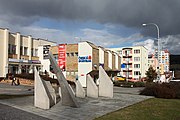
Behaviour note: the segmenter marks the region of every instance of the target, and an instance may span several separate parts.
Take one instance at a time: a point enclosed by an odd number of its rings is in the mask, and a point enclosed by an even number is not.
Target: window
[[[35,54],[33,55],[38,56],[38,49],[35,49]]]
[[[12,54],[16,54],[16,45],[12,45]]]
[[[28,47],[24,47],[24,55],[27,55],[28,51]]]
[[[16,54],[16,45],[8,44],[8,53],[11,54]]]
[[[140,57],[134,57],[134,61],[140,61]]]
[[[134,50],[135,55],[136,54],[139,54],[140,52],[140,50],[138,49],[136,50]]]
[[[134,64],[134,68],[140,68],[140,64]]]
[[[66,53],[66,56],[69,57],[70,56],[69,53]]]
[[[75,55],[78,56],[78,52],[75,52]]]
[[[134,71],[134,75],[140,75],[140,71]]]
[[[31,48],[31,56],[34,56],[34,50],[35,49]]]
[[[74,57],[74,53],[71,53],[71,56]]]
[[[20,46],[20,55],[23,55],[23,46]]]

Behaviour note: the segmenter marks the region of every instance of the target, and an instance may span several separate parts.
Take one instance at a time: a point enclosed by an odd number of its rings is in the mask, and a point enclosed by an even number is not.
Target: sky
[[[160,30],[160,41],[162,49],[168,49],[171,54],[180,54],[180,17],[179,13],[180,9],[180,0],[11,0],[13,1],[5,0],[0,0],[0,28],[8,28],[12,32],[19,32],[24,35],[31,35],[35,38],[39,38],[46,39],[56,42],[59,44],[64,43],[76,43],[80,41],[89,41],[97,45],[107,48],[124,47],[144,45],[149,51],[151,54],[156,47],[157,49],[157,28],[153,25],[148,25],[145,27],[142,26],[143,23],[153,23],[157,24]]]

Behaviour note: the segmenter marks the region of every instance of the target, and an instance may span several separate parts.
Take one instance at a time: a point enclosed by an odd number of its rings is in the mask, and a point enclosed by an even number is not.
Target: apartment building
[[[27,36],[21,35],[19,32],[15,33],[11,33],[8,29],[0,28],[0,45],[1,43],[0,51],[0,55],[1,53],[2,57],[0,57],[0,77],[5,77],[7,73],[11,73],[15,74],[22,73],[24,72],[29,73],[33,72],[33,66],[39,67],[39,69],[43,67],[41,64],[41,62],[39,59],[39,55],[43,53],[40,53],[39,50],[38,46],[49,45],[57,45],[54,42],[42,39],[37,39],[32,37],[31,35]]]
[[[159,54],[159,64],[160,70],[160,74],[164,74],[164,72],[169,72],[170,66],[170,54],[168,50],[161,50]],[[153,55],[154,55],[156,59],[154,60],[157,60],[158,58],[158,53],[157,55],[158,51],[156,49],[154,53]]]
[[[110,49],[116,52],[122,57],[121,66],[121,76],[126,77],[127,80],[135,81],[141,79],[141,78],[146,76],[145,74],[148,69],[148,53],[147,49],[143,46],[136,46],[132,47],[118,48],[112,48]]]
[[[120,70],[120,56],[116,53],[99,46],[97,46],[90,42],[86,41],[76,44],[61,44],[58,46],[52,46],[50,50],[52,51],[53,55],[58,55],[57,60],[59,67],[62,69],[65,76],[68,80],[72,80],[73,81],[78,79],[81,83],[83,87],[86,87],[86,77],[89,73],[94,80],[96,83],[99,77],[99,66],[102,66],[110,77],[113,79],[117,76],[117,74]],[[64,46],[64,47],[61,46],[65,45]]]
[[[153,68],[153,69],[157,71],[158,63],[157,57],[156,59],[154,54],[150,54],[149,56],[148,54],[148,69],[151,65]]]
[[[164,72],[169,72],[170,64],[170,54],[168,50],[163,50],[160,52],[159,61],[160,66],[161,74],[164,74]]]

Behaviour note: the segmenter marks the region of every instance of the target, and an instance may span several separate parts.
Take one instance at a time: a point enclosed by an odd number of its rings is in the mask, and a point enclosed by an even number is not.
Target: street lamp
[[[160,52],[159,54],[160,50],[160,41],[159,37],[160,35],[160,31],[158,25],[154,23],[144,23],[146,24],[142,24],[142,26],[153,25],[155,26],[157,30],[157,34],[158,46],[158,72],[157,79],[159,82],[160,78],[160,71],[159,68],[160,70],[159,65],[159,56]]]

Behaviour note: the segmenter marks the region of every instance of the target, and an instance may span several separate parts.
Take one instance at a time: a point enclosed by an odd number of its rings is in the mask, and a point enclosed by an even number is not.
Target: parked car
[[[121,76],[117,76],[117,80],[120,81],[125,81],[126,79],[126,78]]]

